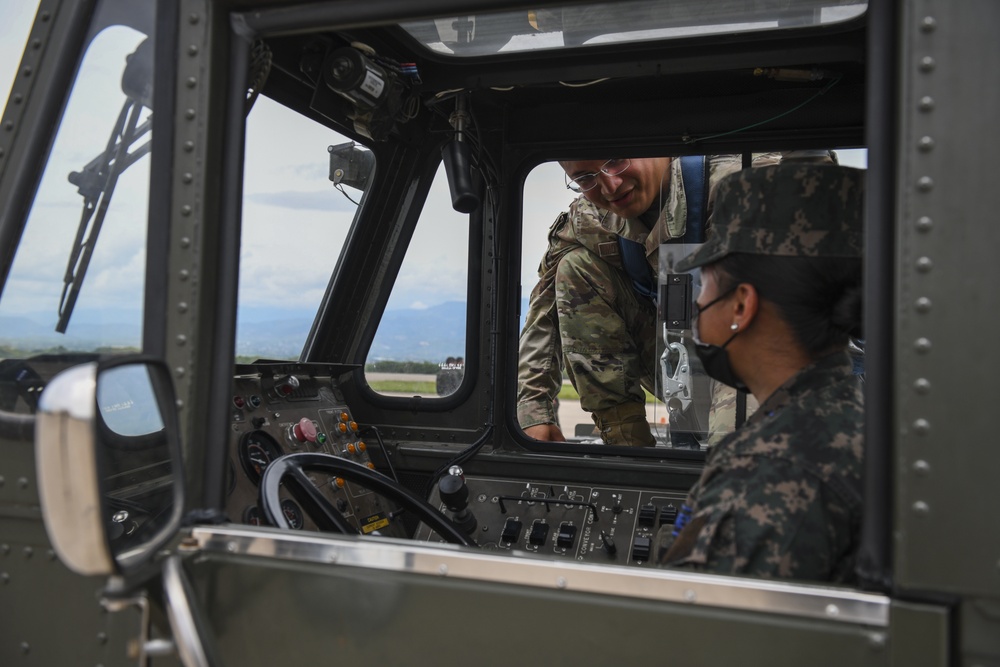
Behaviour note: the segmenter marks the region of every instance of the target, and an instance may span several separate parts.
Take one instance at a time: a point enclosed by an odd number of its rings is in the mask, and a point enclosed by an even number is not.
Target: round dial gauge
[[[244,510],[243,517],[243,523],[248,525],[259,526],[266,524],[262,513],[256,505],[251,505]]]
[[[265,468],[274,460],[284,454],[278,442],[272,436],[261,430],[247,432],[241,439],[238,448],[238,454],[241,465],[246,475],[254,485],[258,484]]]
[[[281,503],[281,508],[284,515],[289,524],[292,529],[302,529],[304,525],[304,517],[302,511],[296,503],[290,499],[284,499]]]

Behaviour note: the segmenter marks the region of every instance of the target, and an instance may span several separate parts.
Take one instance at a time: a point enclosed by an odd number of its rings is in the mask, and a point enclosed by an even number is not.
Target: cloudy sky
[[[119,84],[126,55],[133,51],[144,36],[128,28],[114,26],[96,37],[82,64],[79,77],[69,101],[45,171],[0,306],[3,315],[14,315],[41,311],[54,325],[69,255],[82,216],[83,199],[68,178],[71,172],[79,172],[104,151],[125,99]],[[146,217],[149,158],[140,159],[120,177],[80,297],[77,313],[141,302],[145,260],[145,231],[135,221]],[[9,91],[33,13],[14,6],[12,0],[2,0],[4,10],[12,13],[3,15],[4,81],[0,81],[5,91]],[[145,143],[148,137],[136,140],[133,149]],[[133,320],[139,317],[133,306]]]
[[[0,0],[0,89],[5,101],[19,62],[21,53],[38,3],[31,0]]]
[[[357,208],[328,181],[328,147],[346,139],[261,98],[248,119],[240,306],[312,312],[320,301]],[[7,314],[35,308],[54,314],[73,234],[79,222],[82,198],[66,180],[67,173],[79,169],[102,151],[124,98],[118,86],[125,56],[133,50],[142,36],[122,27],[98,36],[80,72],[97,104],[75,106],[72,100],[66,114],[76,113],[71,131],[61,133],[55,144],[66,160],[46,173],[41,188],[34,215],[45,216],[32,232],[30,221],[26,241],[33,233],[38,250],[26,271],[22,262],[20,294],[24,301],[16,302],[9,289],[0,305]],[[467,219],[451,210],[446,180],[438,177],[419,226],[389,306],[395,308],[424,308],[446,301],[465,299],[467,255]],[[115,215],[118,210],[144,211],[149,158],[134,165],[122,176],[83,291],[78,312],[131,301],[141,290],[145,253],[143,236],[120,225],[136,216]],[[572,199],[557,165],[542,165],[526,183],[522,276],[523,296],[532,288],[550,224]],[[6,100],[36,8],[32,0],[0,0],[0,90]],[[845,162],[859,164],[859,156],[842,153]],[[356,200],[361,193],[347,189]]]

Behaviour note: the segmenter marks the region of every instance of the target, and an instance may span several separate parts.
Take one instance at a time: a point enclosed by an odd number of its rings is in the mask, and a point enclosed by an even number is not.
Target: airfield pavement
[[[559,418],[564,434],[568,437],[573,437],[576,432],[576,425],[582,425],[589,426],[593,424],[590,414],[582,409],[578,400],[561,400],[559,410]],[[382,380],[434,382],[436,377],[431,374],[372,373],[367,373],[366,377],[372,382]],[[647,419],[652,424],[659,422],[665,418],[666,410],[662,403],[647,403]],[[408,394],[391,393],[388,395],[406,395]]]

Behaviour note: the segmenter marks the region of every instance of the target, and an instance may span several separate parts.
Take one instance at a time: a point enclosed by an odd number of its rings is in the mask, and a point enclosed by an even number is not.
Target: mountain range
[[[466,302],[452,301],[420,309],[395,309],[386,311],[368,356],[368,361],[395,360],[442,362],[449,356],[464,356],[466,308]],[[135,312],[122,309],[100,310],[99,318],[90,313],[81,312],[71,322],[66,335],[55,332],[56,314],[47,312],[0,316],[0,345],[23,350],[45,350],[61,346],[78,351],[89,351],[101,347],[140,347],[141,325]],[[265,358],[296,358],[300,352],[313,322],[314,314],[306,311],[266,307],[241,309],[237,325],[237,355]],[[521,303],[522,322],[527,308],[527,299]]]

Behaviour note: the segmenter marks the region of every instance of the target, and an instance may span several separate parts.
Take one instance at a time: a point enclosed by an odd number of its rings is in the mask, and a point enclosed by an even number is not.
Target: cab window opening
[[[298,360],[339,257],[360,211],[359,204],[374,172],[374,156],[368,149],[262,95],[257,98],[247,118],[236,352],[236,363],[249,363],[257,359]]]
[[[467,323],[469,278],[469,214],[456,211],[453,206],[444,162],[436,172],[371,346],[365,364],[365,377],[370,387],[378,394],[388,396],[447,397],[457,392],[465,377],[467,349]]]
[[[54,374],[72,364],[107,355],[120,355],[142,351],[146,311],[145,292],[152,116],[152,40],[138,30],[120,24],[97,28],[82,58],[8,274],[0,296],[0,395],[0,409],[34,413],[40,391]],[[93,127],[95,132],[79,132],[80,127]]]
[[[592,302],[598,313],[588,319],[574,312],[576,323],[560,323],[556,301],[557,266],[562,258],[593,257],[586,245],[616,256],[614,270],[593,280],[597,285],[618,279],[615,294],[624,293],[632,303],[654,297],[650,292],[640,296],[630,275],[617,256],[623,251],[621,237],[607,230],[590,232],[582,241],[570,227],[567,216],[579,209],[570,205],[581,196],[565,186],[566,170],[557,161],[538,165],[525,180],[521,255],[520,354],[517,389],[518,423],[537,439],[593,444],[633,445],[628,425],[608,442],[593,418],[593,409],[602,409],[606,399],[588,400],[573,380],[573,364],[562,345],[564,335],[572,336],[572,326],[586,327],[585,336],[592,337],[591,327],[605,318],[600,299]],[[750,416],[757,405],[752,396],[740,395],[727,399],[716,383],[707,383],[679,369],[689,365],[697,372],[697,360],[662,336],[664,313],[646,309],[630,319],[636,338],[659,341],[645,352],[647,371],[636,365],[631,370],[634,393],[641,389],[645,405],[645,420],[654,439],[642,434],[643,442],[679,449],[706,450]],[[647,258],[651,266],[663,265],[656,279],[663,285],[672,263],[697,245],[690,243],[660,245],[658,260]],[[608,224],[634,239],[648,239],[649,224],[608,222],[608,210],[597,207],[598,214],[587,219]],[[838,148],[832,153],[839,164],[864,168],[868,165],[865,149]],[[828,149],[785,152],[783,158],[788,163],[830,159]],[[725,174],[742,166],[740,156],[716,159],[714,168]],[[595,173],[605,160],[566,163],[579,173]],[[622,364],[606,372],[611,382],[628,381],[630,371]],[[677,408],[700,410],[699,418],[677,424]],[[783,159],[779,152],[755,154],[754,164],[760,165]],[[636,409],[622,415],[607,413],[625,423],[642,421],[642,412]],[[603,378],[597,377],[589,393],[619,395],[620,389],[601,389]],[[669,437],[671,419],[677,431],[696,431],[696,436],[680,436],[674,444]],[[648,319],[658,315],[659,321],[638,334],[643,312]],[[702,396],[690,396],[678,388],[700,383]],[[635,243],[631,249],[651,256],[656,243],[650,240],[642,251]],[[672,167],[676,181],[684,182],[678,159]],[[665,239],[685,228],[681,222],[677,229],[659,231]],[[656,206],[663,209],[670,193],[656,196]],[[575,361],[585,369],[594,363],[584,355]],[[588,264],[575,275],[586,284]],[[723,410],[712,409],[709,427],[709,404],[728,406]],[[685,200],[675,195],[675,206],[684,206]],[[628,326],[621,326],[616,335],[627,335]],[[592,378],[585,377],[578,383],[585,387]],[[698,214],[707,219],[708,207]],[[531,307],[548,298],[543,307]],[[566,312],[574,309],[567,304],[562,305]],[[549,424],[544,428],[531,428],[539,424]],[[536,320],[528,327],[529,316]]]

